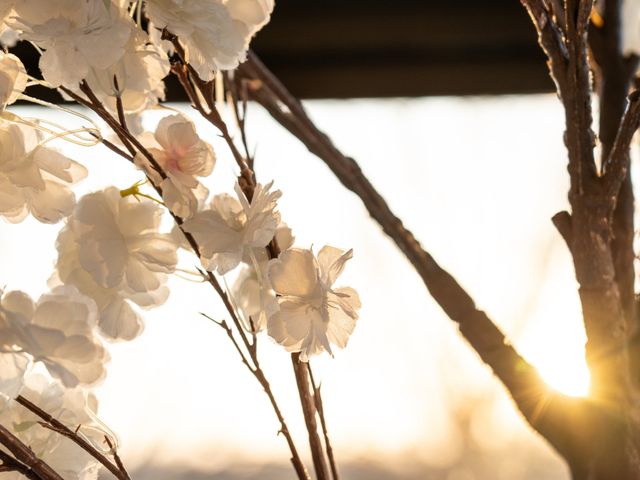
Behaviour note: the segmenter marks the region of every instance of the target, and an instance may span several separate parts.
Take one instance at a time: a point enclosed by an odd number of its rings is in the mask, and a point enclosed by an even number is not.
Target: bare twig
[[[604,166],[604,176],[607,194],[616,198],[624,180],[628,175],[628,171],[630,166],[629,157],[629,150],[632,139],[640,124],[640,91],[634,91],[629,97],[629,105],[623,117],[614,142],[610,150],[610,154]]]
[[[31,480],[42,480],[41,477],[28,467],[15,459],[5,452],[0,449],[0,460],[3,462],[0,465],[0,473],[7,472],[16,472]]]
[[[98,461],[111,473],[120,480],[132,480],[118,458],[115,463],[108,459],[103,453],[98,450],[89,442],[45,411],[22,396],[18,396],[15,401],[42,419],[41,425],[69,439],[74,442]]]
[[[126,122],[126,117],[123,103],[117,77],[115,74],[113,78],[114,83],[114,87],[117,93],[116,98],[116,105],[119,122],[123,129],[128,130]]]
[[[299,394],[302,409],[309,440],[316,477],[320,480],[329,480],[329,473],[325,459],[322,442],[318,434],[318,428],[316,418],[316,405],[310,387],[310,382],[309,373],[305,364],[299,360],[300,353],[292,353],[291,359]]]
[[[337,467],[337,463],[335,459],[333,449],[328,432],[324,410],[320,386],[316,384],[310,362],[308,362],[307,365],[310,381],[312,386],[314,399],[323,432],[327,456],[331,470],[333,480],[339,480],[339,475]]]
[[[0,423],[0,444],[4,445],[20,464],[24,465],[27,469],[35,473],[40,480],[65,480],[45,462],[36,456],[34,452]]]
[[[256,184],[255,175],[247,161],[238,150],[230,135],[227,127],[216,107],[213,92],[213,82],[205,82],[201,80],[193,68],[185,61],[184,50],[177,37],[165,30],[162,37],[173,42],[179,61],[174,64],[172,69],[178,78],[193,106],[202,116],[218,129],[231,151],[240,169],[239,184],[248,201],[252,200]],[[302,409],[308,433],[311,452],[315,470],[318,480],[328,480],[329,474],[315,418],[316,410],[311,391],[311,387],[307,371],[303,363],[299,361],[299,355],[294,353],[291,357]],[[271,248],[267,251],[275,258],[279,252],[276,244],[272,242]],[[201,98],[205,99],[206,107],[202,104]],[[194,91],[194,86],[198,91]]]

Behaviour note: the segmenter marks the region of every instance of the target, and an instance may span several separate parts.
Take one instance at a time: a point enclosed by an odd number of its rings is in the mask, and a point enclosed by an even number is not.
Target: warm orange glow
[[[538,370],[547,383],[556,390],[571,396],[587,396],[590,384],[590,377],[589,372],[584,362],[576,362],[569,358],[563,354],[548,356],[546,360],[537,363]]]

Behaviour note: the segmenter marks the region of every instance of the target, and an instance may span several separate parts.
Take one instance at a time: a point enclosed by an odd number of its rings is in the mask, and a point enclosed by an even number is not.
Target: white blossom
[[[267,320],[278,308],[275,293],[271,287],[267,276],[268,264],[270,258],[266,248],[258,248],[246,249],[243,260],[246,264],[240,272],[232,288],[234,300],[241,313],[245,328],[249,331],[261,331],[267,327]],[[281,223],[276,230],[274,237],[279,249],[283,251],[291,247],[294,241],[291,230],[285,223]]]
[[[0,349],[0,397],[13,398],[20,394],[24,385],[24,378],[31,365],[31,361],[27,354],[16,352],[12,352],[11,347],[7,348],[5,344]],[[0,322],[3,320],[0,317]],[[0,325],[0,332],[2,328]]]
[[[19,58],[12,54],[4,53],[0,52],[0,110],[4,109],[6,106],[15,102],[20,94],[24,92],[27,81],[27,74],[24,66]]]
[[[212,79],[216,71],[236,68],[245,58],[250,40],[254,33],[267,22],[273,7],[273,2],[269,0],[232,0],[228,1],[216,0],[203,1],[199,0],[148,0],[146,12],[149,18],[156,27],[161,29],[165,28],[173,34],[178,36],[184,48],[188,63],[193,67],[201,78],[207,81]]]
[[[0,400],[0,423],[12,429],[14,434],[38,456],[64,478],[70,480],[96,480],[100,466],[98,461],[72,441],[53,431],[39,425],[39,417],[15,401]],[[94,395],[81,389],[65,389],[59,384],[40,374],[32,374],[27,377],[27,383],[22,395],[71,429],[90,439],[94,445],[100,445],[97,438],[103,437],[104,433],[94,419],[97,408],[97,401]],[[7,472],[2,475],[3,480],[18,480],[25,478],[14,472]]]
[[[274,6],[274,0],[227,0],[226,5],[230,12],[231,17],[235,20],[244,24],[247,29],[249,37],[253,35],[269,22]]]
[[[135,160],[153,180],[156,185],[160,185],[165,204],[172,212],[182,218],[190,218],[196,211],[199,204],[203,203],[208,194],[208,190],[198,181],[196,177],[204,177],[210,175],[215,165],[216,158],[212,147],[198,136],[195,126],[190,120],[180,114],[165,117],[160,120],[154,135],[154,145],[147,148],[149,152],[167,175],[166,179],[161,179],[157,171],[153,169],[144,155],[138,154]]]
[[[108,0],[58,0],[54,3],[49,0],[22,0],[17,2],[15,7],[16,15],[10,26],[20,30],[21,38],[31,41],[44,50],[39,63],[44,79],[55,87],[63,85],[72,88],[76,87],[79,82],[87,77],[91,69],[105,70],[116,63],[122,56],[134,26],[119,5]]]
[[[84,196],[79,202],[73,214],[60,234],[57,241],[58,255],[56,281],[77,286],[80,291],[94,300],[99,308],[99,326],[104,335],[112,339],[130,340],[141,333],[143,326],[142,320],[132,306],[131,302],[147,309],[164,303],[169,293],[165,285],[167,274],[173,272],[177,261],[176,246],[167,235],[159,232],[162,209],[153,202],[136,200],[130,196],[122,197],[116,188],[111,188]]]
[[[310,356],[326,351],[331,354],[331,343],[344,349],[355,326],[361,304],[357,292],[349,287],[333,288],[333,284],[344,268],[346,261],[352,258],[352,249],[346,252],[330,246],[326,246],[321,249],[316,258],[311,250],[291,249],[284,252],[278,258],[270,262],[268,274],[272,287],[278,296],[279,310],[269,318],[268,327],[269,335],[291,352],[301,352],[300,359],[306,362]]]
[[[0,333],[2,337],[2,350],[9,353],[13,347],[22,353],[27,354],[36,362],[42,362],[53,376],[59,379],[66,387],[74,387],[80,384],[92,384],[102,379],[105,373],[104,365],[108,359],[108,353],[95,333],[97,315],[95,303],[79,293],[75,287],[58,287],[48,294],[43,295],[36,304],[23,292],[16,291],[5,293],[0,303],[0,317],[4,317],[0,324]]]
[[[104,69],[91,69],[87,78],[87,82],[98,98],[112,111],[116,111],[116,100],[119,95],[123,105],[124,111],[128,113],[139,112],[156,104],[159,99],[164,99],[164,86],[163,79],[168,75],[170,68],[169,60],[164,52],[150,41],[146,33],[136,29],[131,36],[125,47],[123,56],[115,63]],[[117,89],[115,84],[114,76],[117,80]]]
[[[34,129],[16,125],[8,121],[0,120],[0,215],[14,224],[20,222],[30,213],[38,220],[45,223],[56,223],[62,218],[70,214],[75,203],[75,196],[67,185],[75,183],[86,176],[86,169],[54,149],[39,144],[40,138]]]
[[[215,270],[220,274],[225,274],[237,266],[241,261],[248,249],[266,247],[273,237],[280,219],[276,203],[281,195],[280,190],[270,191],[273,181],[265,186],[257,184],[251,203],[247,201],[237,183],[235,188],[238,200],[226,194],[215,195],[209,208],[197,213],[183,224],[183,228],[194,236],[199,245],[202,259],[207,269]]]
[[[6,47],[12,47],[16,44],[18,37],[18,33],[7,25],[7,21],[9,21],[10,17],[14,15],[13,8],[16,0],[0,0],[0,43]]]

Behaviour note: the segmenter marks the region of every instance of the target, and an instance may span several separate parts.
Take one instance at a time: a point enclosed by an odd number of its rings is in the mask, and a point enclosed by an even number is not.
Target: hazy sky
[[[563,116],[555,96],[522,97],[308,102],[312,116],[344,152],[357,159],[367,175],[429,252],[450,271],[552,384],[576,394],[588,385],[583,356],[584,338],[571,263],[566,249],[549,218],[566,206],[567,179],[562,134]],[[279,210],[296,235],[297,246],[319,248],[325,244],[354,249],[354,257],[338,283],[358,289],[363,305],[358,324],[346,350],[311,362],[322,382],[328,423],[340,462],[372,462],[382,469],[411,470],[425,464],[448,471],[448,480],[467,480],[466,459],[501,458],[500,462],[491,464],[496,478],[524,479],[536,463],[547,478],[569,478],[565,468],[548,446],[524,427],[507,396],[435,304],[404,257],[366,213],[358,198],[344,189],[325,166],[253,105],[248,119],[250,142],[257,147],[256,169],[259,181],[271,181],[284,192]],[[108,378],[98,389],[101,416],[119,435],[123,455],[131,467],[148,462],[218,469],[237,464],[287,463],[287,449],[263,392],[242,365],[222,331],[197,313],[224,319],[225,312],[210,288],[174,277],[171,281],[172,295],[165,306],[145,313],[148,325],[142,337],[130,343],[113,345]],[[55,257],[54,242],[58,228],[27,221],[17,227],[0,222],[1,284],[39,296],[44,291]],[[262,361],[300,446],[304,450],[305,436],[288,355],[265,336],[260,343]],[[125,189],[142,176],[101,147],[89,149],[58,144],[90,168],[90,176],[78,189],[85,193],[111,184]],[[235,168],[228,151],[206,124],[200,134],[212,140],[219,160],[209,185],[214,192],[231,191]],[[520,452],[511,456],[498,455],[506,449]],[[45,115],[39,110],[29,110],[29,116]]]

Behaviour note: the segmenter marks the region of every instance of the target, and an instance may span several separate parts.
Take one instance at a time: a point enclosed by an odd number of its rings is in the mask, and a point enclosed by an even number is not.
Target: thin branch
[[[312,458],[317,479],[320,480],[329,480],[329,473],[325,459],[322,442],[318,434],[318,428],[316,418],[316,405],[310,388],[310,384],[309,372],[305,363],[300,361],[300,353],[296,352],[291,355],[291,359],[292,363],[306,427],[308,434],[308,439],[312,454]]]
[[[118,469],[122,472],[129,478],[130,478],[126,468],[119,455],[115,447],[112,442],[106,434],[104,437],[105,442],[113,453],[114,460]]]
[[[0,450],[0,460],[3,462],[0,466],[0,473],[7,472],[15,472],[19,473],[27,478],[31,480],[43,480],[35,472],[25,465],[21,463],[2,450]]]
[[[246,82],[233,78],[229,72],[222,72],[225,87],[231,98],[232,110],[240,135],[248,167],[253,170],[254,166],[254,159],[249,150],[248,139],[246,132],[246,122],[248,95]]]
[[[32,471],[42,480],[65,480],[44,461],[37,457],[33,451],[1,424],[0,425],[0,444],[4,445],[13,455],[18,461],[31,471]]]
[[[629,97],[629,104],[622,120],[608,159],[605,165],[604,176],[607,195],[616,197],[622,184],[628,173],[629,165],[629,151],[631,142],[634,135],[640,125],[640,91],[634,91]]]
[[[119,122],[123,129],[128,130],[126,122],[126,117],[123,103],[118,82],[116,74],[113,78],[115,89],[117,93],[116,98],[116,105]]]
[[[559,6],[557,1],[554,3],[555,7],[554,11],[555,17],[559,19],[562,28],[556,23],[544,0],[520,0],[522,4],[527,10],[537,31],[540,45],[546,53],[549,60],[548,65],[551,75],[561,91],[567,83],[567,73],[566,68],[569,61],[569,53],[563,38],[563,30],[566,30],[566,20],[563,16],[565,10]]]
[[[213,82],[204,82],[195,71],[185,60],[184,50],[177,37],[164,29],[163,37],[173,43],[178,59],[172,68],[190,99],[194,108],[206,119],[219,130],[231,151],[240,169],[239,184],[248,201],[252,200],[256,184],[255,175],[247,161],[240,153],[230,135],[227,127],[216,107],[213,92]],[[328,480],[329,475],[315,417],[316,411],[311,392],[311,387],[307,371],[303,363],[299,361],[299,354],[293,353],[291,357],[302,409],[308,434],[310,447],[315,470],[318,480]],[[279,253],[276,243],[272,242],[268,251],[274,259]],[[202,105],[201,98],[205,100],[206,108]],[[194,85],[198,92],[194,91]]]
[[[568,432],[557,428],[552,419],[562,418],[568,405],[562,396],[549,389],[534,368],[519,355],[485,313],[478,310],[470,297],[451,275],[440,267],[429,253],[424,250],[414,236],[391,210],[383,198],[372,185],[354,160],[342,154],[324,133],[319,130],[308,117],[301,104],[262,63],[255,54],[249,53],[249,61],[240,66],[238,74],[250,81],[249,97],[262,105],[277,121],[294,135],[313,153],[323,160],[345,187],[360,197],[371,216],[381,225],[386,234],[392,238],[414,267],[432,296],[450,318],[457,323],[463,336],[501,380],[530,424],[541,433],[561,452],[568,452],[574,439],[567,439]]]
[[[15,401],[33,413],[43,420],[41,425],[71,440],[88,453],[105,467],[111,473],[120,480],[132,480],[124,467],[120,468],[115,462],[115,464],[89,442],[45,411],[22,396],[18,396]]]
[[[637,55],[624,56],[621,36],[622,19],[622,0],[607,0],[603,5],[597,21],[592,21],[589,30],[588,38],[594,72],[594,82],[599,100],[599,137],[601,148],[600,157],[601,170],[606,168],[627,104],[627,98],[632,80],[638,65]],[[630,325],[636,324],[634,285],[635,281],[634,262],[634,231],[635,199],[629,171],[630,158],[627,154],[626,174],[616,195],[616,203],[611,222],[612,239],[611,245],[616,281],[626,322]]]
[[[327,427],[326,420],[324,413],[324,407],[322,399],[320,386],[317,386],[313,375],[313,373],[310,362],[308,362],[307,367],[311,384],[313,391],[313,395],[321,425],[324,437],[325,445],[333,480],[339,480],[339,475],[335,458]]]

